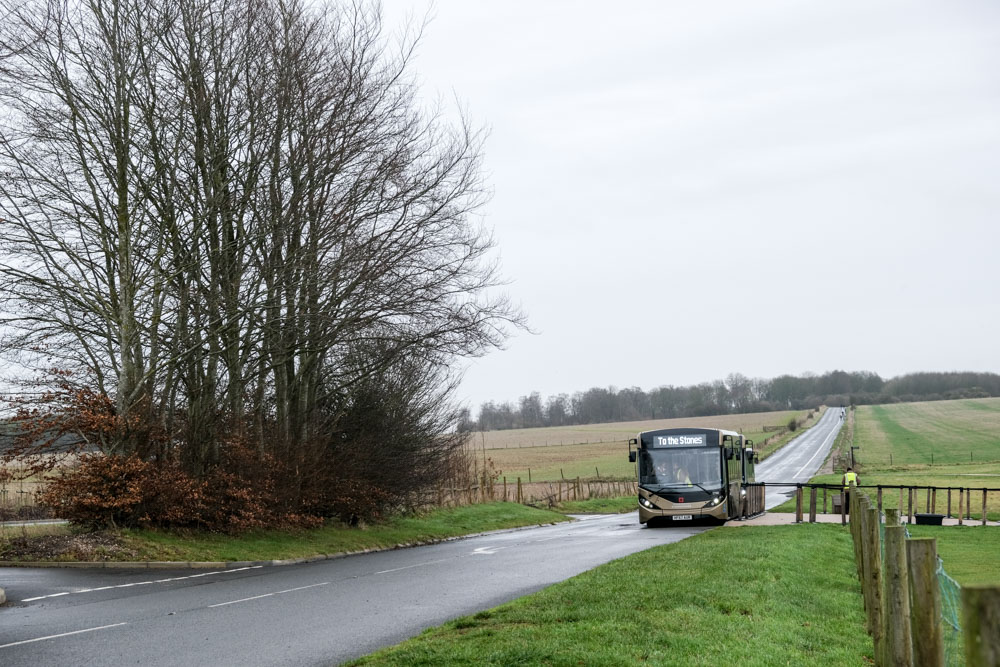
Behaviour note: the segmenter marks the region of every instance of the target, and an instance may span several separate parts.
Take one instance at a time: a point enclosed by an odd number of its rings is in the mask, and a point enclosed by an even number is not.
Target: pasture
[[[1000,462],[1000,398],[986,398],[884,405],[859,407],[856,411],[856,429],[854,445],[861,448],[856,454],[868,470],[879,470],[916,465],[968,464]]]
[[[767,434],[767,427],[772,427],[772,433],[779,426],[785,426],[793,416],[802,417],[805,411],[780,411],[774,412],[637,421],[568,426],[477,432],[473,434],[472,443],[478,449],[500,449],[557,446],[557,445],[623,443],[642,431],[689,426],[719,428],[740,432],[755,441],[761,441]]]
[[[914,512],[934,511],[957,517],[959,501],[959,488],[972,489],[971,513],[975,520],[982,516],[982,488],[1000,488],[1000,398],[986,398],[897,404],[857,407],[854,416],[855,427],[853,443],[862,485],[909,486],[940,487],[937,493],[929,493],[925,490],[915,491]],[[883,507],[907,510],[909,502],[908,492],[904,491],[901,504],[899,490],[883,490]],[[987,516],[989,520],[1000,520],[1000,492],[987,493]],[[839,469],[835,474],[822,474],[812,479],[813,483],[840,484],[841,476]],[[792,511],[795,503],[787,502],[771,511]],[[872,488],[868,493],[874,498],[878,492]],[[952,488],[950,504],[947,488]],[[845,452],[851,443],[844,443]]]
[[[774,412],[663,420],[625,422],[580,426],[482,432],[473,434],[469,446],[479,465],[486,464],[487,469],[511,482],[520,476],[523,481],[552,481],[562,479],[635,479],[635,467],[628,460],[628,439],[636,436],[640,431],[688,426],[720,428],[739,431],[759,445],[769,436],[776,436],[778,427],[786,425],[794,417],[803,421],[809,411],[782,411]],[[799,432],[777,437],[767,448],[767,453]]]

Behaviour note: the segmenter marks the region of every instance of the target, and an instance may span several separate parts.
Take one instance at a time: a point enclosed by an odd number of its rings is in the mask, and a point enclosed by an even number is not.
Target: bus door
[[[730,518],[736,516],[739,511],[740,492],[742,477],[742,465],[738,440],[728,435],[723,437],[723,454],[725,461],[725,468],[727,472],[727,497],[727,513]]]

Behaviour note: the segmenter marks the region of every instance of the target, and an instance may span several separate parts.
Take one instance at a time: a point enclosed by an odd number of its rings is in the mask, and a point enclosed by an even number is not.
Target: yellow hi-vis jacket
[[[843,476],[842,482],[844,487],[844,491],[850,491],[849,487],[853,487],[857,485],[857,474],[853,472],[846,472]]]

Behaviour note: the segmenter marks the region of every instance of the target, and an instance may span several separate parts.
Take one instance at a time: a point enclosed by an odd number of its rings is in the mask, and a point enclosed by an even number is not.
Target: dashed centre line
[[[26,644],[46,640],[97,631],[105,629],[127,625],[127,621],[119,623],[91,628],[53,635],[14,642],[6,644],[0,645],[0,649]]]
[[[258,595],[231,601],[209,605],[208,608],[215,608],[229,605],[278,595],[327,585],[333,582],[323,582],[320,583],[283,590],[265,594]]]
[[[453,560],[453,558],[448,558],[446,559],[440,559],[432,561],[428,561],[406,566],[376,572],[373,574],[381,574],[390,573],[413,568],[449,561]]]
[[[170,582],[202,577],[211,575],[222,574],[261,568],[261,565],[257,565],[218,571],[207,572],[191,575],[153,580],[116,585],[82,589],[75,591],[69,591],[22,599],[21,602],[28,602],[74,594],[79,594],[114,589],[131,587],[159,583]]]

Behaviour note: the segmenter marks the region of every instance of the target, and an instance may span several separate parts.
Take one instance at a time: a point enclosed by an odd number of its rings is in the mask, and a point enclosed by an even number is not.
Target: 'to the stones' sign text
[[[652,442],[653,447],[695,446],[705,446],[707,443],[707,438],[705,434],[692,434],[688,435],[676,435],[654,436]]]

